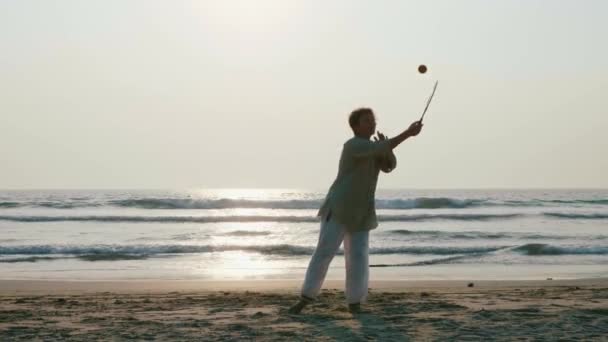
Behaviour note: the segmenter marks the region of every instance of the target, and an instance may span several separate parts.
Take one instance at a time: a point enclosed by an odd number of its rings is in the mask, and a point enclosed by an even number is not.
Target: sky
[[[336,177],[342,144],[352,136],[347,120],[352,109],[370,106],[377,114],[378,130],[393,138],[418,119],[435,80],[440,82],[426,117],[423,131],[396,148],[397,169],[379,179],[378,188],[608,188],[608,43],[608,1],[513,0],[478,1],[333,1],[239,0],[196,1],[120,0],[90,1],[0,0],[0,189],[58,189],[293,188],[326,189]],[[419,63],[429,66],[426,75],[417,73]]]

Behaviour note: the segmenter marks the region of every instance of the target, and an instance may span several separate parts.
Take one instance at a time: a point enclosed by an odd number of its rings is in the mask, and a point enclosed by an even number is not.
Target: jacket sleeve
[[[384,172],[385,173],[389,173],[396,168],[397,164],[396,156],[394,154],[392,150],[388,153],[388,154],[379,158],[378,159],[378,163],[380,170]]]

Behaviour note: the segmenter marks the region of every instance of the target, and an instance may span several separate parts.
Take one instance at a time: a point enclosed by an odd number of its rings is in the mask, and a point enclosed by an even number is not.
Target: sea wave
[[[550,203],[565,204],[581,204],[602,205],[608,205],[608,199],[574,199],[572,200],[545,200],[544,202]]]
[[[235,199],[192,199],[170,198],[143,198],[139,199],[130,199],[109,201],[108,204],[123,207],[130,207],[148,209],[225,209],[240,208],[263,209],[315,209],[319,208],[321,204],[321,200],[257,200]]]
[[[608,255],[608,246],[566,246],[554,245],[539,243],[532,243],[519,246],[512,249],[513,251],[527,255],[535,256],[544,255]]]
[[[424,266],[453,263],[474,257],[478,257],[483,255],[487,253],[473,253],[466,255],[459,255],[447,257],[435,258],[429,260],[425,260],[407,263],[383,264],[370,264],[369,267],[403,267]]]
[[[36,256],[20,257],[6,258],[0,259],[0,263],[13,263],[26,262],[49,261],[54,261],[64,259],[70,259],[74,258],[86,261],[107,261],[130,260],[141,260],[146,259],[150,256],[146,255],[127,254],[121,253],[104,253],[100,254],[87,254],[71,256]]]
[[[138,260],[143,259],[184,255],[235,251],[257,253],[264,255],[284,257],[301,256],[308,256],[314,253],[315,247],[286,244],[275,244],[271,245],[94,245],[84,246],[62,245],[36,245],[0,246],[0,263],[19,262],[33,262],[41,260],[51,260],[67,258],[76,258],[87,261]],[[397,264],[377,264],[372,267],[405,266],[418,266],[452,262],[465,258],[481,257],[493,253],[517,253],[532,256],[579,255],[608,255],[608,246],[567,246],[536,243],[532,243],[516,246],[436,246],[432,245],[422,246],[376,247],[368,249],[371,255],[407,254],[420,255],[435,255],[443,257],[409,263]],[[343,255],[344,251],[340,249],[336,254]]]
[[[396,229],[384,231],[384,233],[390,234],[401,235],[413,238],[427,238],[432,239],[436,238],[449,239],[515,239],[520,240],[525,239],[538,240],[536,239],[559,240],[573,239],[582,238],[575,235],[555,235],[515,232],[494,232],[472,231],[452,231],[430,230],[416,230]],[[593,235],[581,237],[587,240],[593,240],[608,239],[608,235]]]
[[[149,209],[222,209],[241,208],[264,209],[318,209],[322,203],[322,199],[306,200],[260,200],[238,199],[203,199],[181,198],[137,198],[135,199],[128,199],[114,200],[107,202],[108,205]],[[562,200],[541,199],[519,200],[502,200],[487,198],[468,198],[432,197],[418,197],[416,198],[376,199],[376,208],[401,210],[410,209],[458,209],[478,207],[494,207],[498,206],[517,207],[522,207],[564,205],[579,205],[583,204],[596,205],[608,205],[608,199],[584,199]]]
[[[51,261],[65,258],[63,257],[62,257],[40,256],[30,256],[26,257],[4,258],[0,259],[0,263],[9,263],[28,262],[47,261]]]
[[[64,215],[52,216],[12,215],[0,215],[0,220],[20,222],[36,222],[81,221],[106,222],[146,222],[185,223],[189,222],[200,223],[231,222],[290,222],[295,223],[316,222],[320,219],[315,216],[280,216],[246,215],[206,216],[134,216],[112,215],[80,215],[68,216]],[[522,216],[524,214],[416,214],[412,215],[377,215],[378,220],[387,222],[439,220],[480,221],[486,220],[511,219]]]
[[[212,199],[156,198],[139,198],[137,199],[129,199],[113,200],[106,203],[109,205],[123,207],[127,207],[147,209],[230,209],[237,208],[260,209],[307,209],[312,210],[317,209],[322,205],[323,199],[305,200],[260,200],[238,199]],[[480,199],[459,199],[439,197],[435,198],[420,197],[411,199],[376,199],[376,208],[381,209],[428,209],[451,208],[465,208],[486,205],[495,205],[489,201]]]
[[[21,206],[21,204],[17,202],[0,202],[0,208],[15,208]]]
[[[428,197],[418,197],[420,198],[408,199],[394,199],[390,200],[380,199],[376,200],[376,207],[380,209],[429,209],[452,208],[465,208],[481,206],[485,204],[492,204],[489,201],[480,199],[460,199],[441,197],[434,198]]]
[[[608,213],[569,213],[549,212],[545,212],[544,215],[550,217],[568,219],[608,219]]]
[[[409,236],[414,237],[420,236],[421,237],[438,238],[461,239],[489,239],[510,238],[514,237],[513,234],[505,233],[496,233],[476,231],[461,231],[457,232],[434,230],[415,230],[398,229],[386,231],[386,233]]]
[[[320,208],[323,198],[311,199],[281,199],[269,200],[218,198],[194,198],[148,197],[113,199],[83,197],[81,198],[57,199],[34,199],[22,201],[10,201],[10,197],[5,201],[0,201],[0,208],[39,207],[62,209],[109,206],[128,208],[151,209],[232,209],[239,208],[262,209],[307,209],[311,210]],[[608,205],[608,199],[603,198],[589,199],[537,199],[511,200],[491,198],[462,198],[440,197],[416,197],[409,198],[376,199],[376,208],[381,209],[393,209],[397,210],[418,209],[459,209],[479,207],[531,207],[556,206],[579,206],[594,205],[599,206]]]
[[[310,255],[315,251],[315,246],[303,246],[287,244],[275,244],[271,245],[104,245],[82,246],[60,245],[32,245],[10,246],[0,246],[0,255],[33,255],[37,256],[60,255],[87,255],[91,256],[116,255],[125,255],[148,256],[171,254],[183,254],[240,251],[247,252],[253,252],[267,255],[288,256]],[[444,255],[482,253],[504,249],[510,246],[470,247],[446,246],[404,246],[402,247],[378,247],[369,249],[369,254],[425,254]],[[341,248],[336,254],[344,254]]]

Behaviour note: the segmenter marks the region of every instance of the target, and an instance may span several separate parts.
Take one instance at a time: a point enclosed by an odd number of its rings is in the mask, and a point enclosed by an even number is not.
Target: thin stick
[[[430,104],[433,97],[438,84],[438,80],[437,80],[434,85],[433,90],[430,96],[427,101],[426,106],[424,110],[420,120],[419,120],[421,123],[427,110]]]

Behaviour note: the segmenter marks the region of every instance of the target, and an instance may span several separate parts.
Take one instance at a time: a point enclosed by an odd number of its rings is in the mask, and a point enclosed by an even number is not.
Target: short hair
[[[374,114],[371,108],[362,107],[362,108],[355,109],[349,116],[349,124],[352,129],[354,129],[359,123],[361,116],[368,114],[374,115]]]

